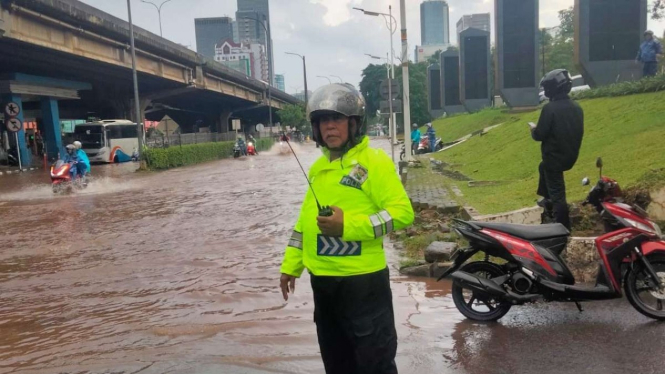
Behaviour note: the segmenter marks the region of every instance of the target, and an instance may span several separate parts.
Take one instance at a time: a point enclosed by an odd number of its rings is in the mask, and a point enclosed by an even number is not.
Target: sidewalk
[[[420,163],[410,165],[407,170],[407,175],[406,190],[415,209],[434,209],[441,213],[457,213],[460,209],[460,204],[453,199],[445,183],[445,178],[431,169],[431,165],[429,159],[420,158]]]

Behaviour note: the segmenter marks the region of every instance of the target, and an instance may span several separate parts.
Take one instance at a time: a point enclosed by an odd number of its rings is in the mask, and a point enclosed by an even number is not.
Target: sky
[[[370,59],[366,53],[384,57],[390,50],[390,38],[388,29],[382,18],[369,16],[351,8],[356,7],[372,11],[387,13],[390,5],[399,26],[393,37],[395,56],[399,57],[401,52],[399,0],[270,0],[270,11],[276,74],[285,74],[285,90],[291,94],[303,90],[302,59],[284,53],[293,52],[306,56],[307,66],[308,89],[313,90],[329,82],[316,76],[327,76],[333,81],[339,81],[333,74],[356,86],[360,83],[362,70],[368,63],[380,61]],[[171,0],[162,7],[163,37],[196,51],[194,18],[229,16],[235,18],[237,0]],[[448,0],[450,11],[450,28],[451,42],[456,43],[455,25],[463,14],[484,13],[494,13],[494,0]],[[420,0],[406,0],[406,23],[408,39],[408,53],[412,60],[415,45],[420,44]],[[137,0],[132,0],[132,14],[135,25],[159,35],[159,22],[155,7]],[[540,0],[540,27],[550,27],[558,25],[558,11],[573,6],[574,0]],[[81,0],[88,4],[127,21],[127,2],[123,0]],[[649,19],[649,27],[658,35],[663,35],[665,21],[657,22]],[[164,0],[150,0],[159,5]]]

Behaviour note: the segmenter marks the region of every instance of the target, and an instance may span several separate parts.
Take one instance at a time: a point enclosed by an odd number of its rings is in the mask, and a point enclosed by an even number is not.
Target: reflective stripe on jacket
[[[317,224],[318,209],[314,197],[309,189],[303,202],[298,220],[288,244],[281,268],[282,273],[299,277],[306,267],[313,275],[324,276],[347,276],[365,274],[379,271],[386,267],[386,261],[383,249],[383,237],[394,230],[400,230],[412,224],[414,217],[412,206],[397,174],[393,163],[383,150],[370,148],[368,138],[364,137],[360,144],[354,147],[341,158],[334,161],[329,161],[329,152],[324,148],[324,155],[310,168],[309,177],[316,194],[323,206],[338,206],[344,213],[344,229],[342,238],[322,236]]]

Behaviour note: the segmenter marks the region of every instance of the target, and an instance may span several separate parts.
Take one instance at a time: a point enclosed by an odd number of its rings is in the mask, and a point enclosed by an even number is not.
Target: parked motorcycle
[[[89,177],[77,175],[75,180],[72,175],[73,170],[72,169],[76,165],[73,163],[66,163],[62,160],[58,160],[55,164],[51,166],[50,173],[52,184],[52,189],[53,193],[60,194],[69,193],[76,190],[82,190],[88,187]]]
[[[595,239],[595,247],[601,259],[595,287],[588,287],[576,284],[574,277],[561,258],[561,253],[566,248],[570,233],[562,224],[524,225],[478,222],[455,220],[454,231],[469,241],[470,246],[456,251],[452,255],[453,264],[438,280],[450,275],[453,280],[452,296],[457,309],[469,319],[480,321],[495,321],[502,317],[515,305],[521,305],[539,300],[565,302],[575,302],[581,312],[581,301],[618,299],[622,297],[622,286],[628,300],[637,311],[648,317],[665,321],[665,245],[660,227],[650,219],[642,209],[617,202],[613,196],[619,192],[617,183],[601,175],[600,181],[588,194],[584,204],[594,204],[606,224],[607,233]],[[465,262],[478,252],[485,253],[485,261]],[[490,255],[502,259],[507,263],[500,265],[488,261]],[[598,159],[598,164],[602,169],[602,160]]]
[[[402,144],[400,154],[400,161],[403,161],[405,157],[405,145],[403,141]],[[415,150],[414,145],[412,142],[411,153],[413,155],[417,154],[416,153],[416,148]]]
[[[431,151],[428,137],[422,137],[420,142],[416,151],[416,154],[423,154],[430,153]],[[436,138],[435,147],[435,152],[441,150],[443,147],[443,143],[441,138]]]

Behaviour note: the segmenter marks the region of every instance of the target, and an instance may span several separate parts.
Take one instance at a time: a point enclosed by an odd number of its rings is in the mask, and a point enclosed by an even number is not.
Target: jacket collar
[[[352,164],[353,161],[358,155],[369,147],[369,138],[364,135],[360,143],[353,147],[346,153],[342,155],[342,157],[334,161],[330,161],[330,150],[324,147],[322,149],[323,157],[318,160],[312,167],[310,172],[313,174],[323,170],[336,169],[348,167]]]

